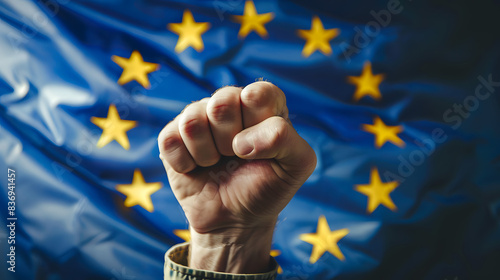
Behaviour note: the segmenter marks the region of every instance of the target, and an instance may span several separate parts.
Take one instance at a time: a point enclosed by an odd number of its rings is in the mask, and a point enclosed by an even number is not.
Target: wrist
[[[265,226],[246,228],[233,228],[214,231],[207,233],[199,233],[192,229],[190,230],[191,236],[188,264],[190,268],[237,274],[251,274],[268,272],[270,268],[270,253],[275,222]]]

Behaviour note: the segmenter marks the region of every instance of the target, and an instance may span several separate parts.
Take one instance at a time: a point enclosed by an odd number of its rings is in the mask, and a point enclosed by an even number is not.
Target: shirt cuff
[[[164,276],[164,280],[178,280],[176,279],[193,280],[209,279],[218,280],[274,280],[276,277],[278,265],[276,261],[271,257],[272,265],[271,263],[272,270],[266,273],[252,274],[234,274],[218,272],[189,268],[187,265],[187,260],[189,249],[189,243],[181,243],[183,244],[178,244],[170,248],[165,255]]]

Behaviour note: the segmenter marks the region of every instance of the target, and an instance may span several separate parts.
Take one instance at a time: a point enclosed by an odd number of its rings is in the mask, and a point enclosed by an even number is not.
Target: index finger
[[[259,82],[255,82],[245,87],[241,92],[241,106],[244,128],[247,128],[257,124],[273,116],[280,116],[287,120],[288,120],[288,109],[286,105],[286,99],[283,91],[270,82],[260,81]]]

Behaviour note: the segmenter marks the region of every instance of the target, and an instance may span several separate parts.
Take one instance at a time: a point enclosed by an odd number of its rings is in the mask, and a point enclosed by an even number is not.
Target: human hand
[[[254,82],[243,89],[235,87],[224,87],[215,92],[211,98],[206,98],[187,106],[173,121],[166,125],[159,136],[160,156],[163,162],[173,191],[183,209],[190,224],[191,242],[189,266],[194,268],[236,273],[254,273],[267,271],[269,263],[269,254],[274,228],[278,215],[314,170],[316,163],[315,153],[305,140],[298,135],[289,121],[285,95],[279,88],[268,82]]]

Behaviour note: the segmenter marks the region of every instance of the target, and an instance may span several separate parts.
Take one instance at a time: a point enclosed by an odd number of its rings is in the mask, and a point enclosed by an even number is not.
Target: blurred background
[[[273,83],[285,92],[291,120],[299,133],[314,149],[319,160],[316,170],[279,217],[271,253],[280,265],[279,279],[495,279],[500,275],[500,27],[497,20],[500,9],[498,1],[361,0],[357,1],[272,1],[60,0],[4,0],[0,2],[0,211],[1,279],[163,279],[164,254],[172,245],[189,240],[187,221],[170,188],[162,163],[158,158],[157,135],[188,103],[211,95],[219,87],[229,85],[244,86],[262,78]]]

